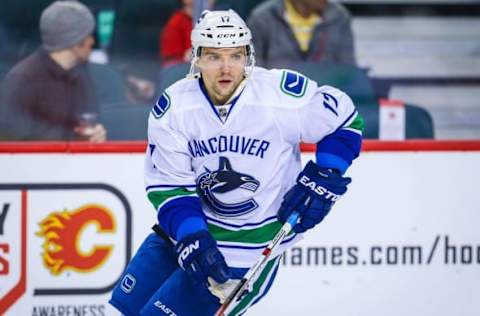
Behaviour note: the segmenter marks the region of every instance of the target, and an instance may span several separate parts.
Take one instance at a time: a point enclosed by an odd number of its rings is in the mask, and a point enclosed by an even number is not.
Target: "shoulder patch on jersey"
[[[308,82],[308,78],[298,73],[287,71],[283,71],[283,73],[280,87],[283,92],[294,97],[302,97],[305,93],[307,86]]]
[[[165,91],[153,107],[151,112],[157,120],[158,119],[162,117],[170,107],[171,102],[169,96]]]

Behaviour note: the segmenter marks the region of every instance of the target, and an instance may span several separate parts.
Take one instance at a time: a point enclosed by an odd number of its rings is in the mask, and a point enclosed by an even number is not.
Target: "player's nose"
[[[231,69],[231,63],[229,61],[225,60],[223,62],[222,60],[221,68],[221,72],[224,73],[229,73]]]

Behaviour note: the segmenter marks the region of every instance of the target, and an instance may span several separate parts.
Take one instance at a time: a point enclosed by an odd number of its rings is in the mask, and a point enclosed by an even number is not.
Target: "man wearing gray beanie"
[[[46,51],[57,51],[69,48],[79,43],[93,33],[95,25],[94,17],[87,7],[79,2],[69,1],[56,1],[42,12],[39,25],[43,46]]]
[[[39,49],[13,67],[6,76],[2,86],[2,95],[0,115],[0,137],[21,140],[87,140],[93,142],[103,142],[106,138],[106,132],[103,126],[94,120],[98,115],[98,105],[95,98],[92,82],[87,70],[86,63],[90,55],[94,41],[92,34],[95,27],[95,19],[89,9],[78,1],[69,0],[65,1],[55,1],[44,10],[41,15],[39,25],[42,43]]]

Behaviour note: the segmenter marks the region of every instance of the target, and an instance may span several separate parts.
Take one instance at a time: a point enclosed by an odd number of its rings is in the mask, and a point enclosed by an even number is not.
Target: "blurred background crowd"
[[[146,138],[146,120],[152,105],[163,90],[188,72],[190,55],[190,33],[192,25],[203,9],[233,9],[246,20],[253,33],[257,65],[269,68],[288,68],[296,70],[323,85],[333,85],[348,93],[365,119],[366,124],[365,137],[375,139],[480,139],[480,0],[264,0],[92,0],[57,2],[50,0],[2,0],[0,6],[0,140],[86,140],[94,142],[109,140],[141,140]]]

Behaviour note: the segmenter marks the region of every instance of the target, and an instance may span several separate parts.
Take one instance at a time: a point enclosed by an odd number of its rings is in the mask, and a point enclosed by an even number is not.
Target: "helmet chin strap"
[[[198,79],[200,76],[200,72],[198,71],[196,71],[196,67],[195,65],[198,60],[198,58],[195,54],[192,58],[190,66],[190,69],[187,75],[186,76],[187,79]]]
[[[245,68],[245,77],[248,78],[252,75],[254,67],[255,61],[254,62],[254,57],[252,56],[251,58],[253,59],[251,63],[250,61],[250,65],[246,65]]]
[[[225,103],[226,104],[230,104],[234,98],[238,96],[243,90],[244,86],[245,87],[247,79],[247,77],[245,77],[238,85],[234,92],[233,93],[230,97]]]

